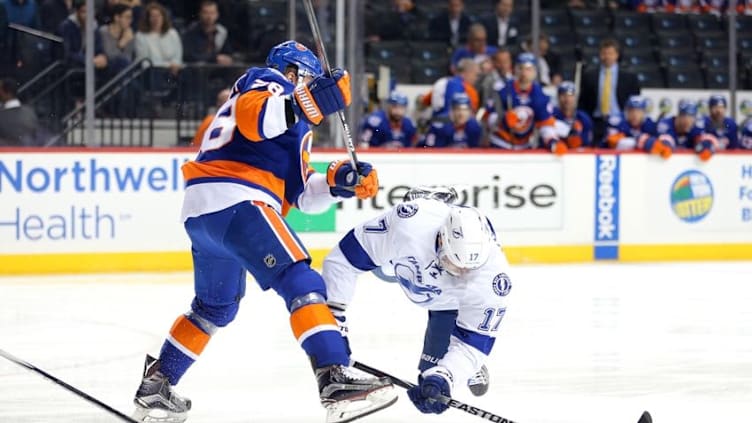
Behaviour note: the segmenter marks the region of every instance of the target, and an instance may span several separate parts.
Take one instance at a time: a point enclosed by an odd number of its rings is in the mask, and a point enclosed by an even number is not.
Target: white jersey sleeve
[[[455,381],[466,381],[478,371],[491,351],[495,342],[496,335],[506,310],[506,297],[511,289],[511,280],[508,274],[508,264],[502,251],[498,250],[483,267],[469,273],[463,282],[466,283],[465,294],[459,303],[458,315],[447,352],[438,364],[448,369],[452,374]]]

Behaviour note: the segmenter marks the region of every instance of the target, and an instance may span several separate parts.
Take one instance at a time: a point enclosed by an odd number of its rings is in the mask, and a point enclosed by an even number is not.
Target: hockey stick
[[[108,405],[63,381],[39,368],[23,360],[12,355],[4,350],[0,349],[0,355],[10,361],[29,370],[37,373],[54,383],[73,393],[86,400],[107,411],[121,420],[130,423],[139,423],[139,422]]]
[[[317,52],[325,71],[332,78],[332,72],[323,42],[318,23],[316,19],[315,12],[313,7],[312,0],[304,0],[304,5],[305,9],[316,47]],[[343,110],[338,110],[337,112],[343,131],[346,146],[351,164],[354,169],[358,170],[358,161],[350,129]]]
[[[460,410],[483,419],[498,423],[516,423],[513,421],[492,413],[445,396],[441,396],[441,401],[450,407]],[[405,389],[410,389],[416,386],[410,382],[401,379],[379,370],[356,361],[352,361],[352,366],[360,370],[375,376],[388,378],[396,385]]]
[[[516,423],[513,421],[473,406],[464,403],[448,397],[442,396],[441,401],[451,407],[493,422],[500,423]],[[351,365],[355,368],[378,377],[385,377],[391,380],[393,384],[406,389],[411,389],[417,385],[401,379],[377,369],[356,361],[352,361]],[[644,411],[637,423],[652,423],[652,417],[648,411]]]

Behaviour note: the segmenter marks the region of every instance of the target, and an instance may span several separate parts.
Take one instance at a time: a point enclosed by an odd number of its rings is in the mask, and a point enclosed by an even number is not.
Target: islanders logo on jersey
[[[712,208],[714,197],[712,184],[709,178],[702,172],[695,170],[689,170],[680,174],[674,181],[671,188],[670,198],[673,211],[681,220],[690,223],[695,223],[701,220],[708,215]]]

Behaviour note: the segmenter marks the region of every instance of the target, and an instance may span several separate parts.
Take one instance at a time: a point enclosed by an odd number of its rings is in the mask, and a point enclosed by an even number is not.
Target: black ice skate
[[[395,403],[397,399],[392,383],[386,378],[377,378],[366,375],[354,369],[340,365],[334,365],[314,370],[318,381],[321,403],[327,410],[327,423],[342,423],[349,422],[368,415],[385,408]]]
[[[482,396],[488,391],[490,382],[490,376],[487,368],[484,364],[479,371],[472,377],[468,381],[468,387],[474,396]]]
[[[132,417],[140,422],[181,423],[187,419],[187,413],[191,407],[190,399],[179,397],[173,390],[166,376],[159,371],[161,362],[153,357],[147,355],[144,367],[144,373],[142,381],[134,398],[134,403],[137,407]]]

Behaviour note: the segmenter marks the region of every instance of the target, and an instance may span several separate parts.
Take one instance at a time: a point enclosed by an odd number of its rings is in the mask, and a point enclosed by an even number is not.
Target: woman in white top
[[[172,26],[166,9],[158,3],[154,2],[147,5],[143,14],[136,37],[136,53],[139,58],[148,57],[155,67],[169,67],[171,74],[177,74],[183,63],[183,52],[182,43],[179,34]]]

